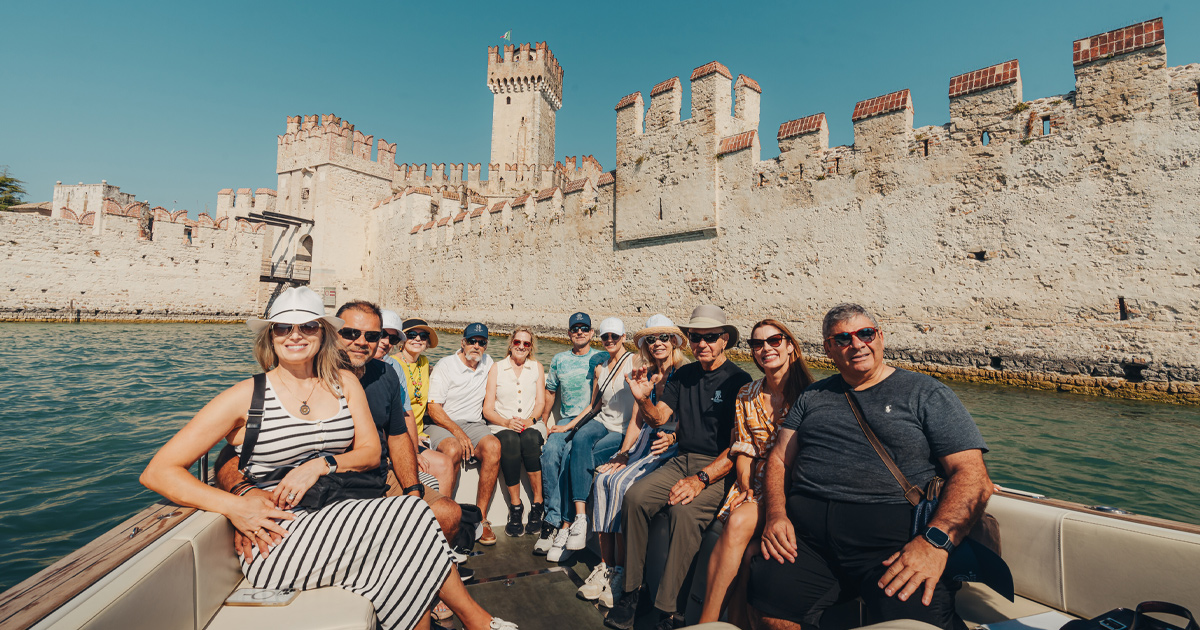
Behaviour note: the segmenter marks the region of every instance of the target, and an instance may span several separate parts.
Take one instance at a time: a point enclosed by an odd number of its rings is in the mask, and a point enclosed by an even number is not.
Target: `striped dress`
[[[241,563],[247,580],[256,588],[315,588],[335,585],[365,597],[373,603],[381,628],[406,630],[415,626],[430,605],[452,567],[452,556],[432,512],[420,498],[406,496],[336,502],[316,511],[299,508],[290,510],[297,518],[280,523],[289,532],[264,560],[255,546],[253,555]],[[326,420],[307,421],[293,416],[281,406],[268,377],[260,436],[250,460],[251,472],[262,476],[281,466],[294,466],[313,458],[343,453],[350,448],[354,435],[353,421],[343,396],[337,414]],[[258,487],[269,491],[276,483],[263,483]]]

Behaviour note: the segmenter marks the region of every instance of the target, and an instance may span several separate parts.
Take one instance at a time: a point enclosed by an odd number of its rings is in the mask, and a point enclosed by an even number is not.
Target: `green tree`
[[[10,206],[21,204],[21,196],[27,192],[22,186],[24,182],[9,175],[8,166],[0,166],[0,211],[7,211]]]

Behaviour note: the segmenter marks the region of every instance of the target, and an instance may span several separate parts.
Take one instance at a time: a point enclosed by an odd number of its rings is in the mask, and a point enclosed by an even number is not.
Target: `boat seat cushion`
[[[1025,617],[1055,610],[1049,607],[1018,595],[1015,602],[1011,602],[984,584],[978,583],[964,583],[956,598],[956,610],[969,627]]]
[[[249,628],[285,628],[289,630],[374,630],[376,626],[376,616],[371,602],[363,597],[340,588],[330,587],[304,591],[288,605],[273,607],[222,606],[204,630],[241,630]],[[238,587],[250,587],[247,583]]]

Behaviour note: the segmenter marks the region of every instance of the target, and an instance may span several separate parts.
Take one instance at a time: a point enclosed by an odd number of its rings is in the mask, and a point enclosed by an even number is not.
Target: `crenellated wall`
[[[715,61],[695,69],[690,77],[692,115],[681,117],[682,82],[676,77],[652,87],[648,105],[638,91],[616,104],[616,170],[575,173],[537,193],[434,219],[411,192],[378,206],[372,244],[373,296],[410,314],[441,322],[561,328],[568,314],[581,308],[596,317],[621,316],[633,329],[659,310],[682,322],[696,303],[717,302],[744,329],[765,316],[794,322],[810,353],[819,353],[819,319],[831,305],[848,300],[864,303],[879,313],[893,359],[949,375],[1096,393],[1200,402],[1200,268],[1196,268],[1200,230],[1200,110],[1196,93],[1200,64],[1168,68],[1161,19],[1075,42],[1076,85],[1067,94],[1024,100],[1017,59],[951,79],[949,123],[912,129],[914,102],[908,89],[865,99],[854,107],[854,145],[829,148],[827,115],[809,114],[781,125],[776,134],[780,156],[761,160],[758,108],[763,89]]]

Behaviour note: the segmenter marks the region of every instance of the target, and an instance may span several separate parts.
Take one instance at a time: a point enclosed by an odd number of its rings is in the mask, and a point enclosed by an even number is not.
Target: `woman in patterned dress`
[[[734,441],[730,449],[730,456],[735,458],[736,483],[730,489],[718,517],[725,522],[725,527],[710,557],[706,596],[699,623],[717,621],[726,603],[730,605],[728,621],[742,628],[749,628],[745,607],[744,584],[740,579],[731,589],[731,585],[742,573],[741,568],[759,546],[751,543],[760,534],[763,521],[763,488],[766,460],[776,440],[777,430],[797,397],[813,380],[796,339],[784,323],[767,318],[754,326],[748,341],[754,362],[765,376],[741,388],[736,400],[736,420]]]
[[[141,476],[141,483],[176,503],[225,514],[236,530],[257,543],[241,560],[242,572],[255,588],[311,588],[338,586],[371,600],[380,627],[401,630],[428,625],[428,607],[436,594],[453,607],[468,630],[512,630],[515,625],[493,618],[468,596],[433,513],[420,498],[409,496],[340,501],[315,510],[299,506],[304,497],[321,476],[338,471],[368,471],[379,467],[381,447],[362,387],[353,373],[342,368],[343,358],[335,334],[344,321],[325,314],[322,298],[306,287],[288,289],[273,302],[268,319],[253,318],[246,323],[256,332],[255,357],[267,373],[261,428],[247,467],[255,478],[226,493],[193,477],[187,468],[223,438],[240,447],[255,386],[254,379],[245,379],[218,395],[160,449]],[[280,480],[270,473],[287,470]]]

